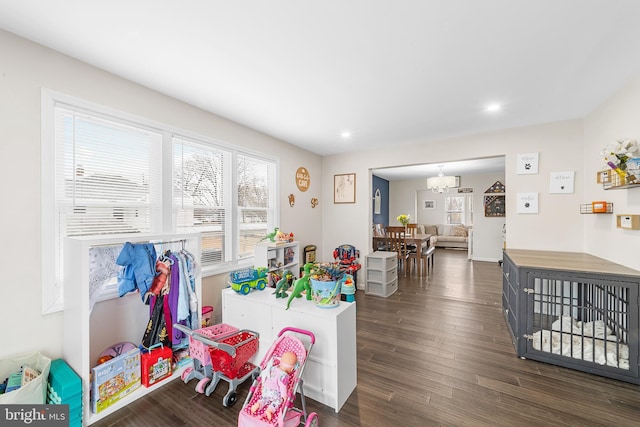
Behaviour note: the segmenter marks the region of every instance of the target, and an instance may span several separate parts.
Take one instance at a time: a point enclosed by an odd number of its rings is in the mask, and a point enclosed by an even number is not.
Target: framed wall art
[[[516,174],[538,174],[538,165],[539,153],[535,153],[517,154],[517,163]]]
[[[531,193],[517,193],[517,213],[522,214],[538,214],[538,192],[533,192]]]
[[[486,194],[484,197],[484,211],[485,217],[505,217],[506,213],[505,196],[504,194],[498,194],[492,195]]]
[[[574,192],[574,171],[568,171],[564,172],[550,172],[550,194],[570,194]]]
[[[356,191],[356,173],[352,173],[348,174],[340,174],[334,175],[334,204],[345,203],[355,203],[356,201],[355,197]]]
[[[436,207],[436,201],[434,200],[424,200],[424,203],[423,208],[426,209],[435,209]]]

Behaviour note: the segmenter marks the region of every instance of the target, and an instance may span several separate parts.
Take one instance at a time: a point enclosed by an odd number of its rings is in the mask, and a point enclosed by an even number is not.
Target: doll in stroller
[[[238,417],[238,425],[246,427],[264,427],[268,426],[289,427],[299,426],[302,422],[304,426],[318,426],[318,415],[314,412],[307,415],[303,387],[302,375],[308,355],[315,341],[315,337],[312,332],[300,329],[287,327],[281,330],[277,338],[260,363],[261,373],[254,381]],[[293,407],[294,401],[299,390],[302,406],[302,410]]]
[[[291,374],[296,367],[297,361],[297,355],[293,352],[287,351],[280,357],[280,362],[276,367],[273,363],[273,359],[262,373],[261,394],[260,398],[251,407],[251,413],[255,414],[257,410],[266,407],[264,413],[268,420],[272,420],[274,412],[278,410],[283,402],[287,392],[287,386],[289,382]]]

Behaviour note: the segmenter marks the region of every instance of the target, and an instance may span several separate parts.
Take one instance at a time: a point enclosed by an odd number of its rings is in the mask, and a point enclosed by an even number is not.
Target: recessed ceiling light
[[[501,109],[501,105],[496,103],[492,103],[494,104],[490,104],[486,107],[486,111],[491,112],[495,112],[500,110]]]
[[[341,136],[343,139],[347,139],[351,137],[351,132],[347,131],[343,131],[341,134]]]

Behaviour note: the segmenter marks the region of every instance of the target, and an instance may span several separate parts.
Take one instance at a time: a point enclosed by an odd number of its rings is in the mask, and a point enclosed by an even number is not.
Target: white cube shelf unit
[[[255,267],[267,267],[269,272],[276,271],[289,270],[295,277],[299,277],[300,248],[298,241],[284,243],[282,242],[273,243],[269,242],[258,243],[255,247],[254,254],[254,263]]]
[[[91,412],[90,395],[90,373],[102,351],[115,343],[127,341],[136,344],[140,343],[149,318],[149,306],[144,304],[139,293],[130,293],[120,298],[113,291],[99,299],[92,308],[90,303],[91,259],[92,248],[122,246],[125,242],[138,243],[154,243],[158,254],[166,249],[177,250],[183,247],[191,253],[197,261],[201,258],[201,238],[199,233],[187,234],[140,234],[94,237],[78,237],[65,239],[64,309],[63,314],[63,357],[82,379],[83,395],[83,425],[90,425],[161,386],[168,383],[170,379],[163,380],[148,388],[142,386],[101,412],[95,413]],[[198,297],[198,315],[201,311],[201,275],[196,276],[195,291]],[[171,379],[179,378],[183,369],[175,371]]]
[[[366,276],[365,289],[365,293],[385,297],[392,295],[397,289],[397,254],[394,252],[377,251],[370,254],[365,257],[365,272]]]

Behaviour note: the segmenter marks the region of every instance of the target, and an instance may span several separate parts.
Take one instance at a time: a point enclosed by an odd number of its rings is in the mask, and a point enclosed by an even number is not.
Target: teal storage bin
[[[47,403],[52,404],[64,404],[69,405],[69,427],[81,427],[83,411],[82,402],[82,384],[80,378],[63,359],[56,359],[51,362],[51,366],[49,374],[49,383],[47,389]]]
[[[82,393],[82,386],[80,378],[63,359],[56,359],[51,362],[51,366],[49,374],[49,383],[51,387],[59,397],[63,400],[79,396],[81,397]]]

